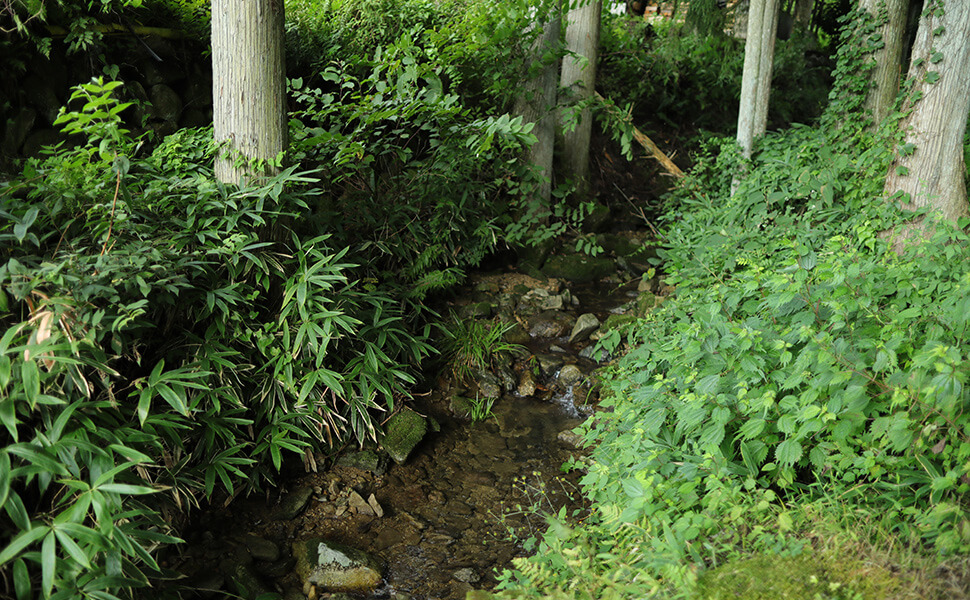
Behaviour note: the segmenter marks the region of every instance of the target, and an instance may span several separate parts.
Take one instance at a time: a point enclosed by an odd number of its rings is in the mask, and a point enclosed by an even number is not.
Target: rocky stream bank
[[[290,480],[269,497],[238,500],[222,510],[209,510],[187,540],[183,554],[171,557],[168,566],[184,574],[202,598],[240,597],[252,599],[271,592],[290,600],[329,598],[460,599],[473,589],[489,589],[496,584],[496,572],[524,553],[522,541],[544,528],[543,513],[565,510],[580,517],[585,509],[578,487],[579,471],[563,472],[562,465],[571,459],[582,460],[581,439],[572,430],[597,409],[596,370],[612,357],[595,342],[613,328],[655,307],[664,297],[657,280],[645,277],[649,265],[640,251],[644,242],[631,233],[611,241],[611,258],[592,259],[578,255],[535,260],[523,269],[534,274],[512,273],[478,276],[450,308],[462,321],[508,325],[504,341],[520,347],[462,382],[443,376],[434,390],[386,422],[387,434],[381,446],[343,453],[334,466]],[[481,404],[492,402],[489,417],[476,422],[471,418]]]

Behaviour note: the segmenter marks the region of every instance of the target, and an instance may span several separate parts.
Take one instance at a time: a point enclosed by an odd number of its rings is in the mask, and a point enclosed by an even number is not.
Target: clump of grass
[[[447,362],[446,369],[457,383],[469,383],[476,371],[495,367],[502,360],[522,349],[521,345],[506,342],[503,336],[514,326],[510,324],[468,319],[463,319],[453,313],[449,322],[440,327],[446,339],[442,354]]]

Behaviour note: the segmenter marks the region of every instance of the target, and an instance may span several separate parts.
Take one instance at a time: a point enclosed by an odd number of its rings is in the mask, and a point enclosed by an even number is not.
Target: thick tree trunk
[[[749,11],[744,65],[738,122],[737,140],[745,158],[750,158],[753,146],[754,139],[764,134],[767,122],[767,110],[773,63],[775,33],[779,8],[779,0],[752,0]]]
[[[905,147],[907,151],[898,155],[887,177],[884,190],[887,197],[902,192],[901,200],[904,207],[912,209],[928,207],[935,216],[953,221],[968,214],[963,143],[970,103],[970,14],[970,2],[949,0],[942,15],[935,11],[924,11],[913,47],[912,63],[907,77],[914,82],[914,103],[910,112],[901,125],[906,132]],[[913,222],[903,234],[907,238],[927,229],[929,224],[923,218]]]
[[[581,0],[581,4],[569,11],[565,37],[567,50],[576,56],[566,56],[563,61],[560,86],[572,92],[574,102],[583,102],[591,98],[595,90],[596,73],[602,5],[601,0]],[[592,119],[589,108],[577,111],[574,105],[562,110],[561,121],[568,126],[575,122],[575,128],[565,132],[563,157],[566,173],[576,182],[578,195],[583,198],[589,191],[589,160]]]
[[[871,86],[864,105],[873,116],[874,125],[879,125],[888,114],[898,94],[903,50],[903,41],[905,32],[909,0],[860,0],[860,6],[882,23],[876,33],[884,44],[872,54],[875,65],[871,78]]]
[[[530,148],[528,159],[538,170],[545,177],[536,198],[546,206],[550,205],[556,122],[554,110],[556,105],[559,80],[558,61],[543,66],[536,75],[524,83],[523,92],[516,101],[514,112],[523,116],[523,121],[535,123],[534,134],[538,141]],[[543,32],[533,47],[532,60],[537,63],[543,56],[553,52],[560,40],[562,21],[562,13],[558,9],[543,26]]]
[[[215,141],[225,145],[215,165],[215,175],[219,180],[229,183],[242,184],[274,171],[266,162],[275,162],[285,148],[286,136],[283,35],[284,17],[283,0],[212,0],[212,40],[214,135]]]

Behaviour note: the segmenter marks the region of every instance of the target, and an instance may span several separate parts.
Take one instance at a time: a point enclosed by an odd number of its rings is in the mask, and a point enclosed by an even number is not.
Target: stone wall
[[[104,74],[103,65],[117,65],[117,78],[125,82],[122,94],[124,100],[136,103],[123,113],[127,127],[137,134],[147,131],[154,131],[157,139],[181,128],[207,125],[212,123],[211,67],[207,54],[207,40],[171,39],[127,33],[106,37],[101,45],[87,52],[67,55],[64,40],[54,40],[49,58],[32,51],[25,51],[25,56],[3,62],[10,71],[0,78],[8,92],[0,109],[0,168],[11,169],[19,158],[39,155],[42,147],[68,139],[53,124],[61,107],[67,103],[73,86]],[[25,65],[21,72],[16,72],[16,62]]]

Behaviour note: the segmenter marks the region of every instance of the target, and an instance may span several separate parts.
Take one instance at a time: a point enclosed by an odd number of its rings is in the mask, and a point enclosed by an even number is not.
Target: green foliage
[[[6,543],[0,551],[0,575],[27,595],[108,597],[160,573],[152,554],[159,546],[176,541],[163,517],[197,505],[204,499],[227,499],[272,483],[287,457],[302,457],[350,437],[360,441],[377,438],[375,416],[406,396],[418,364],[432,349],[406,325],[401,305],[381,290],[349,279],[354,267],[327,236],[298,236],[290,225],[307,212],[318,178],[292,167],[257,187],[231,190],[211,178],[211,135],[187,130],[162,142],[149,157],[137,154],[139,144],[121,128],[119,114],[125,108],[110,97],[118,83],[92,82],[75,90],[76,110],[63,111],[57,122],[87,139],[84,145],[27,163],[22,176],[0,193],[0,306],[0,497],[5,510],[0,525]]]
[[[467,383],[474,375],[476,371],[493,368],[501,361],[506,360],[514,353],[522,349],[521,345],[504,342],[504,336],[514,325],[507,324],[492,323],[474,319],[461,318],[458,314],[452,314],[450,322],[438,326],[445,337],[442,357],[448,364],[448,369],[456,380]]]
[[[744,54],[743,41],[719,34],[701,35],[689,27],[674,23],[651,24],[641,19],[632,20],[625,16],[604,14],[598,84],[604,95],[618,105],[627,107],[635,123],[659,122],[668,127],[691,130],[705,129],[727,134],[736,126]],[[809,39],[797,35],[785,42],[779,42],[776,48],[772,98],[769,108],[770,126],[779,126],[793,121],[808,122],[821,113],[827,90],[827,67],[816,63],[809,51]]]
[[[407,33],[393,43],[378,49],[374,67],[366,77],[359,79],[348,74],[342,63],[326,67],[315,84],[299,79],[290,81],[294,96],[301,107],[291,120],[295,157],[309,165],[319,165],[331,187],[314,205],[313,223],[322,230],[339,232],[341,244],[351,245],[374,279],[406,286],[409,297],[417,303],[428,293],[458,283],[467,267],[478,264],[499,242],[502,225],[500,218],[509,203],[532,189],[519,175],[527,172],[516,159],[533,140],[531,125],[505,114],[495,117],[476,118],[455,95],[445,92],[442,67],[413,40],[418,31]]]

